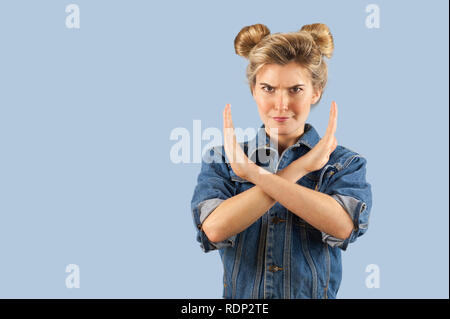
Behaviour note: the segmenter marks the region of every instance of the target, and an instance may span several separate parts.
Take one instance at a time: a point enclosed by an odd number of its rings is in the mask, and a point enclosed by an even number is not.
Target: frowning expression
[[[293,138],[297,137],[303,133],[304,126],[309,115],[311,104],[315,104],[318,100],[320,96],[320,91],[314,90],[312,86],[309,71],[296,62],[291,62],[285,65],[273,64],[266,64],[259,70],[256,76],[256,83],[253,89],[253,96],[258,107],[258,111],[268,134],[276,128],[280,138]]]

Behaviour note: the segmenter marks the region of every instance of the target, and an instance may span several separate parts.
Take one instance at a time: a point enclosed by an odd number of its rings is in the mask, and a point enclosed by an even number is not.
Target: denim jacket
[[[191,211],[197,233],[196,239],[204,252],[218,250],[223,264],[223,298],[252,298],[257,299],[280,298],[286,299],[297,298],[336,298],[342,276],[341,250],[346,250],[348,246],[367,231],[372,201],[371,185],[366,181],[366,159],[359,154],[342,146],[338,145],[331,154],[328,163],[319,170],[310,173],[298,180],[297,184],[329,195],[341,205],[352,219],[354,227],[350,236],[344,240],[336,238],[313,227],[277,202],[253,224],[243,231],[221,242],[215,243],[210,241],[202,229],[201,224],[221,202],[251,188],[255,185],[236,175],[229,164],[223,146],[212,147],[204,155],[191,203]],[[280,155],[269,136],[265,134],[264,123],[259,129],[254,139],[240,144],[249,159],[274,174],[305,154],[319,142],[320,138],[313,126],[306,122],[304,133],[295,144],[289,147]]]

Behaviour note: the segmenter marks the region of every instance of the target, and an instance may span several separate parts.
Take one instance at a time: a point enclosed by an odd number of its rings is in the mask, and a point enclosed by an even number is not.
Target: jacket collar
[[[256,136],[252,141],[248,142],[248,150],[249,158],[252,158],[253,155],[257,150],[270,148],[278,152],[277,147],[276,149],[275,144],[265,132],[265,124],[263,123],[258,130]],[[311,150],[321,139],[314,127],[309,123],[305,123],[304,133],[298,138],[297,142],[289,147],[290,148],[298,147],[304,145]]]

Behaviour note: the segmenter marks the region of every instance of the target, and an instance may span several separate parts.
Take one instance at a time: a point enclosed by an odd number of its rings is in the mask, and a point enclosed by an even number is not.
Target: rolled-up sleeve
[[[194,223],[197,230],[196,240],[200,243],[200,246],[204,252],[208,252],[214,250],[230,246],[234,246],[236,235],[233,236],[221,242],[216,243],[209,240],[202,228],[202,224],[212,211],[224,201],[234,195],[235,189],[234,183],[231,181],[227,165],[222,154],[224,154],[223,147],[214,147],[206,151],[202,159],[201,169],[197,179],[197,184],[195,187],[193,196],[191,202],[191,210]]]
[[[339,171],[332,175],[324,192],[332,197],[342,206],[352,219],[354,227],[349,237],[345,239],[338,239],[322,231],[322,241],[333,247],[338,247],[345,251],[350,243],[355,242],[357,238],[361,236],[368,230],[369,218],[372,205],[372,195],[371,186],[366,180],[366,170],[367,160],[363,157],[359,155],[353,155],[349,160],[347,165]]]

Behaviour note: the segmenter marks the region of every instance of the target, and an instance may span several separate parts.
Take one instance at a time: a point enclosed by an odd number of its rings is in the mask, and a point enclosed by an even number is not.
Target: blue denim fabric
[[[191,210],[197,233],[196,238],[204,252],[218,250],[223,264],[223,298],[253,298],[257,299],[280,298],[336,298],[342,276],[341,252],[367,231],[372,201],[371,185],[366,181],[366,159],[359,154],[342,146],[338,145],[331,155],[328,163],[320,170],[309,173],[297,181],[298,184],[329,195],[341,204],[353,221],[354,228],[350,236],[345,240],[337,239],[313,227],[278,203],[273,206],[253,224],[245,230],[219,243],[210,242],[200,225],[216,207],[225,200],[249,189],[255,185],[235,175],[229,164],[223,146],[213,147],[205,153],[191,203]],[[320,138],[313,126],[306,122],[304,133],[295,144],[289,147],[280,155],[270,138],[266,135],[263,123],[253,140],[240,143],[247,156],[258,165],[274,173],[286,167],[293,161],[304,155],[318,143]]]

